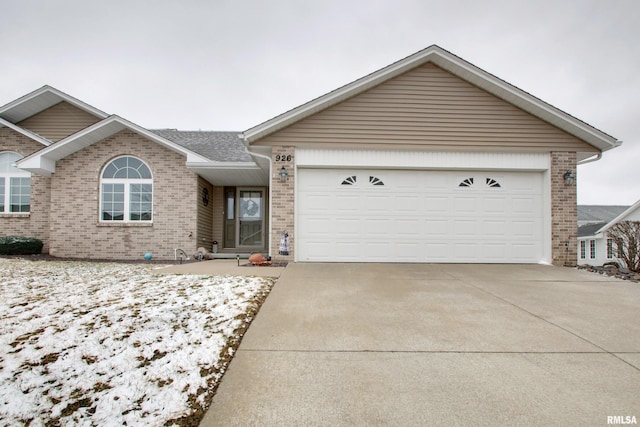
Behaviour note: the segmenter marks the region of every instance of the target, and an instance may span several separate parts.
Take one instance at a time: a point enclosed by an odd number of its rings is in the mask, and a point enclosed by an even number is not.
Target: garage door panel
[[[506,245],[501,242],[499,243],[484,243],[482,248],[484,255],[483,255],[488,261],[493,262],[502,262],[507,256],[507,250],[510,245]]]
[[[443,218],[439,219],[424,219],[422,228],[417,228],[414,233],[422,239],[427,240],[432,237],[440,238],[445,237],[451,235],[450,219]]]
[[[363,207],[362,203],[364,198],[359,194],[340,194],[335,196],[335,200],[331,200],[327,201],[326,209],[338,212],[344,212],[359,213]]]
[[[395,210],[397,214],[409,213],[411,215],[415,215],[416,209],[417,206],[421,206],[421,198],[416,195],[395,195],[394,202]]]
[[[486,238],[495,238],[502,239],[505,233],[506,232],[510,232],[510,224],[505,220],[483,220],[482,223],[483,236]]]
[[[405,239],[410,238],[416,235],[416,231],[421,229],[422,220],[411,218],[409,219],[397,219],[395,222],[395,234]]]
[[[445,196],[440,196],[436,197],[430,196],[423,196],[423,208],[425,214],[437,213],[444,214],[450,212],[451,209],[450,204],[450,198]]]
[[[362,234],[361,227],[361,221],[358,219],[349,217],[347,218],[341,217],[337,217],[333,223],[334,229],[333,231],[339,235],[344,237],[351,236],[352,239],[354,235],[355,236],[359,236]],[[329,231],[327,229],[327,234]]]
[[[379,262],[539,262],[542,258],[543,246],[542,173],[514,172],[391,171],[353,171],[322,169],[298,169],[297,180],[296,260],[301,261]],[[353,177],[348,184],[342,185],[346,177]]]

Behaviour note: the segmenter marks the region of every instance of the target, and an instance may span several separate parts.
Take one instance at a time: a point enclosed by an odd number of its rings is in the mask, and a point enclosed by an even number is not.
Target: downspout
[[[245,144],[245,152],[250,156],[254,156],[259,157],[265,159],[269,162],[269,180],[268,184],[269,192],[269,222],[268,226],[269,230],[268,236],[268,255],[272,257],[272,238],[271,234],[272,214],[272,187],[271,183],[272,175],[272,171],[273,165],[271,157],[261,154],[250,151],[249,148],[248,143],[245,138],[243,133],[238,135]]]

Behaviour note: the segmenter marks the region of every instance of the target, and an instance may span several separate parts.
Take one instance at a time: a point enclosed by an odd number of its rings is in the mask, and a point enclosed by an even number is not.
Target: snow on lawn
[[[132,264],[38,261],[0,258],[0,419],[3,425],[99,425],[160,426],[171,420],[194,420],[210,400],[212,388],[219,381],[238,341],[273,284],[269,278],[153,274],[152,265]]]

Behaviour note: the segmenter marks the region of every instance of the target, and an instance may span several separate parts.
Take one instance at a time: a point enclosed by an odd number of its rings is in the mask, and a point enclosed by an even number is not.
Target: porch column
[[[571,184],[565,183],[564,175],[568,171],[572,171],[577,177],[576,152],[551,152],[551,194],[552,248],[552,264],[560,266],[566,265],[575,266],[577,258],[577,196],[576,185],[577,179]]]
[[[270,231],[271,246],[273,253],[270,254],[274,260],[289,261],[294,261],[295,213],[295,147],[283,146],[274,146],[272,150],[272,166],[271,186],[272,208]],[[289,236],[289,255],[280,255],[279,250],[281,235],[286,231]],[[286,181],[281,181],[280,172],[283,166],[288,174]]]

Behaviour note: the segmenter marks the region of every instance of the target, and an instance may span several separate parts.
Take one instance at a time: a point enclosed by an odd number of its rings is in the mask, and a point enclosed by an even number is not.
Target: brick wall
[[[272,169],[271,184],[272,210],[270,234],[272,249],[271,256],[276,260],[294,261],[294,241],[295,231],[294,227],[295,187],[295,148],[284,146],[274,146],[272,153],[273,171]],[[279,255],[278,251],[281,237],[282,231],[287,231],[289,235],[289,256]],[[280,181],[279,171],[283,165],[288,172],[288,179],[285,183]],[[284,156],[291,156],[291,161],[277,161]]]
[[[551,196],[552,244],[552,264],[557,265],[575,265],[577,257],[577,199],[576,184],[570,185],[565,184],[564,175],[569,169],[577,174],[576,167],[576,152],[551,152]]]
[[[5,214],[0,214],[0,236],[17,235],[38,238],[44,242],[43,253],[47,253],[49,249],[49,211],[50,189],[50,178],[32,175],[31,180],[30,211],[29,215]],[[9,128],[0,128],[0,152],[11,151],[25,157],[45,147],[44,146]]]
[[[84,257],[114,259],[141,259],[146,252],[151,252],[156,259],[174,259],[174,248],[180,248],[189,253],[194,253],[198,245],[196,238],[198,192],[197,175],[185,168],[185,157],[129,131],[122,132],[96,143],[57,162],[56,170],[51,180],[51,253],[56,256],[67,257]],[[114,158],[123,155],[130,155],[140,158],[149,166],[153,175],[153,224],[105,224],[99,222],[99,180],[103,167]]]

